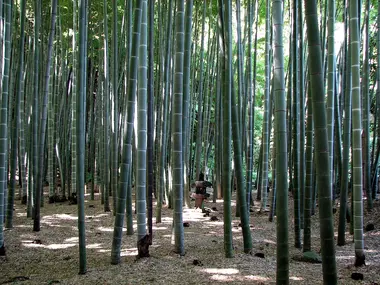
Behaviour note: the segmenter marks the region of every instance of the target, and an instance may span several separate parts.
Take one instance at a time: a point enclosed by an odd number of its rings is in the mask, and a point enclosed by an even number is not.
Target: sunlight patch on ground
[[[247,275],[249,276],[245,276],[245,278],[253,281],[267,281],[271,280],[269,278],[256,275]]]
[[[367,249],[369,250],[365,250],[365,252],[372,253],[379,253],[379,251],[377,250],[371,250]]]
[[[153,230],[167,230],[167,227],[165,227],[153,226]]]
[[[51,249],[63,249],[73,247],[78,245],[76,244],[72,244],[66,243],[68,244],[52,244],[47,246],[43,246],[46,248]]]
[[[64,240],[66,241],[64,242],[78,242],[79,241],[79,237],[72,237]]]
[[[76,216],[72,216],[67,214],[53,214],[55,215],[47,216],[42,217],[41,221],[44,222],[46,222],[46,220],[58,219],[65,220],[77,220],[77,217]]]
[[[300,281],[305,280],[303,278],[294,276],[289,277],[290,280]]]
[[[162,223],[172,223],[173,219],[170,217],[162,217],[161,219]]]
[[[101,248],[101,244],[97,243],[93,244],[91,244],[86,246],[86,248],[93,249],[97,249]]]
[[[86,216],[86,218],[92,217],[93,218],[100,218],[108,216],[108,214],[97,214],[99,215],[90,216]]]
[[[22,213],[17,213],[16,216],[19,217],[26,217],[27,215],[27,213],[24,213],[20,212]]]
[[[98,227],[97,229],[104,232],[113,232],[114,230],[114,228],[112,227]],[[127,229],[123,228],[123,232],[127,231],[125,230]]]
[[[28,248],[38,248],[55,249],[64,249],[76,246],[77,244],[68,243],[56,244],[45,245],[41,244],[36,244],[32,242],[34,241],[23,241],[23,246],[27,247]]]
[[[109,249],[99,249],[98,252],[103,253],[108,253],[112,251]]]
[[[134,256],[138,255],[138,251],[137,248],[129,248],[131,249],[122,250],[120,254],[122,256]]]
[[[210,274],[222,274],[227,275],[238,274],[239,272],[239,270],[238,269],[230,268],[207,268],[202,270],[202,271]]]
[[[354,256],[353,255],[350,255],[346,256],[336,256],[336,259],[339,260],[349,260],[354,258]]]
[[[213,280],[218,281],[225,281],[227,282],[232,281],[234,280],[227,275],[223,275],[217,274],[216,275],[212,275],[210,278]]]
[[[212,226],[210,225],[215,226],[223,226],[224,223],[223,222],[219,222],[215,221],[216,222],[205,222],[204,224],[208,225]]]
[[[271,240],[266,239],[262,240],[267,243],[276,245],[276,242]]]

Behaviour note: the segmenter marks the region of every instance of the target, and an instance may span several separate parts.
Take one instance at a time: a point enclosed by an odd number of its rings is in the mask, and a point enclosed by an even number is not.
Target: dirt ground
[[[184,222],[189,222],[189,227],[185,227],[185,245],[186,255],[181,257],[173,252],[171,240],[172,209],[163,208],[162,224],[154,224],[153,244],[150,248],[151,257],[137,260],[136,235],[131,236],[123,235],[121,264],[117,265],[110,265],[110,254],[112,241],[114,218],[112,212],[104,213],[98,194],[93,202],[87,194],[85,210],[86,218],[87,270],[86,275],[78,275],[79,261],[78,253],[77,206],[66,203],[49,204],[45,201],[45,206],[41,211],[41,232],[32,232],[33,221],[26,218],[26,207],[16,200],[15,210],[14,229],[5,229],[5,237],[7,257],[0,259],[0,284],[221,284],[275,284],[276,258],[276,239],[275,222],[269,223],[267,214],[258,214],[258,201],[250,218],[253,246],[252,254],[243,253],[242,235],[238,217],[233,219],[233,240],[235,251],[234,258],[225,259],[223,245],[223,204],[221,199],[214,204],[211,199],[204,204],[209,208],[216,207],[217,211],[213,211],[206,218],[200,209],[184,209]],[[375,230],[365,233],[366,267],[354,268],[354,246],[351,236],[347,235],[347,246],[336,247],[336,255],[339,284],[380,284],[380,203],[375,201],[375,209],[370,213],[365,212],[364,225],[374,222]],[[302,253],[293,247],[294,239],[292,220],[292,208],[293,199],[289,199],[290,284],[322,284],[322,265],[296,261],[291,258]],[[318,214],[312,217],[312,243],[314,251],[320,252]],[[353,281],[350,276],[354,272],[364,273],[364,281]],[[256,257],[254,253],[264,253],[264,258]],[[337,223],[339,210],[335,215],[335,230]],[[211,216],[217,217],[218,221],[210,221]],[[236,206],[233,204],[233,214]]]

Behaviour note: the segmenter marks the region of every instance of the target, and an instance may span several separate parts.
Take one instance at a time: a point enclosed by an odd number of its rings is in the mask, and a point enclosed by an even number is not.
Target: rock
[[[202,214],[203,213],[209,214],[211,211],[209,209],[203,208],[202,210]]]
[[[63,258],[63,260],[67,261],[71,259],[71,256],[67,256]]]
[[[355,280],[363,280],[364,278],[363,274],[361,273],[352,273],[351,276],[352,279]]]
[[[218,211],[216,207],[212,207],[213,212],[214,211]]]
[[[265,257],[264,253],[258,252],[259,253],[255,253],[254,256],[261,258],[265,258]]]
[[[36,239],[32,242],[35,244],[42,244],[42,241],[40,239]]]
[[[52,280],[47,283],[48,284],[50,285],[51,284],[57,284],[61,282],[58,280]]]
[[[194,259],[193,261],[193,265],[198,266],[203,266],[203,264],[200,260]]]
[[[184,222],[183,225],[185,227],[190,227],[190,223],[188,222]]]
[[[317,253],[310,251],[306,252],[304,252],[303,255],[302,260],[306,262],[313,263],[322,263],[322,259]]]
[[[218,221],[219,219],[215,216],[213,216],[209,219],[212,221]]]
[[[367,231],[371,231],[375,229],[374,224],[370,223],[366,225],[365,230],[365,231],[369,232]]]
[[[95,206],[91,204],[90,206],[89,204],[89,208],[95,208]]]

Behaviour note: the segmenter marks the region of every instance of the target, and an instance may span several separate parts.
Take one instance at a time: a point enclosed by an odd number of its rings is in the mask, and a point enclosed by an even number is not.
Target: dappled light
[[[239,272],[239,270],[232,268],[207,268],[201,271],[211,274],[222,274],[227,275],[238,274]]]
[[[126,249],[121,251],[121,256],[136,256],[138,253],[137,248],[129,248],[131,249]]]
[[[248,281],[246,282],[253,281],[270,281],[270,278],[262,276],[256,275],[245,275],[241,273],[238,269],[232,268],[206,268],[202,270],[201,271],[205,273],[210,274],[209,278],[214,281],[227,282],[242,281],[240,282]]]
[[[53,244],[47,245],[34,243],[34,241],[26,241],[28,240],[22,242],[24,243],[22,244],[24,247],[33,248],[42,248],[54,250],[59,249],[66,249],[72,247],[77,246],[77,244],[69,243]]]
[[[301,281],[305,279],[303,278],[294,276],[290,276],[289,279],[292,280],[297,281]]]

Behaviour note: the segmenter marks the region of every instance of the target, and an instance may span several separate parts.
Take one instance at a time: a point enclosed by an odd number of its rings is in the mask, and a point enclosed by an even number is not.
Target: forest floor
[[[0,258],[0,284],[222,284],[275,284],[276,272],[276,222],[270,223],[266,214],[258,214],[258,201],[250,218],[253,246],[251,255],[243,253],[242,235],[239,218],[233,218],[233,243],[235,251],[234,258],[225,258],[223,244],[223,204],[222,199],[213,204],[211,199],[204,205],[209,208],[216,207],[217,211],[213,211],[206,218],[200,209],[184,209],[184,222],[189,222],[189,227],[185,227],[185,257],[174,253],[171,238],[172,210],[163,207],[162,223],[158,224],[153,221],[154,236],[149,258],[137,259],[136,235],[131,236],[123,235],[121,264],[117,265],[110,265],[110,254],[112,242],[114,218],[112,212],[104,212],[98,194],[93,202],[87,194],[85,210],[86,218],[87,270],[86,275],[78,275],[79,262],[78,251],[77,206],[66,203],[49,204],[45,200],[45,205],[41,210],[41,232],[32,232],[33,221],[26,218],[26,207],[16,200],[15,210],[14,229],[5,230],[7,258]],[[348,244],[342,247],[336,247],[336,256],[339,284],[380,284],[380,204],[377,200],[373,211],[369,213],[365,210],[364,224],[373,223],[376,230],[364,232],[366,261],[366,266],[354,268],[354,246],[351,235],[347,235]],[[289,238],[290,262],[290,284],[322,284],[322,265],[296,261],[291,258],[302,254],[301,250],[294,248],[293,207],[293,200],[289,198]],[[320,251],[318,214],[312,217],[312,247],[315,252]],[[350,276],[354,271],[364,274],[364,281],[353,281]],[[335,229],[337,229],[339,207],[335,216]],[[255,253],[264,253],[264,258],[256,257]],[[219,221],[210,221],[211,216],[217,217]],[[231,212],[235,213],[234,203]]]

